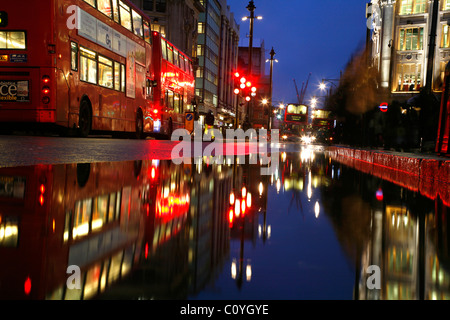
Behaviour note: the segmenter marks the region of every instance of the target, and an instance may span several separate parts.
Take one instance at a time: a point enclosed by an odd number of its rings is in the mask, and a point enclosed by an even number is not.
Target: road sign
[[[383,112],[387,112],[388,110],[388,103],[384,102],[385,103],[381,103],[379,107],[379,109]]]
[[[185,129],[191,133],[193,132],[194,128],[194,112],[186,112],[185,117]]]

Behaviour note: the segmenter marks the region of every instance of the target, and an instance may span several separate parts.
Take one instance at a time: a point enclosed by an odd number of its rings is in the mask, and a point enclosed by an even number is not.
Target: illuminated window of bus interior
[[[132,10],[133,29],[135,34],[141,38],[143,38],[144,35],[143,30],[143,25],[142,16],[134,10]]]
[[[113,61],[104,57],[100,56],[98,58],[99,65],[98,63],[99,69],[99,85],[108,88],[113,88],[113,79],[114,81],[113,72]]]
[[[132,25],[131,12],[131,8],[127,5],[123,3],[123,2],[119,0],[120,8],[120,21],[121,25],[130,31],[132,31]]]
[[[0,215],[0,247],[17,247],[18,245],[19,228],[18,224],[18,220],[13,219],[9,219],[3,218]]]
[[[161,42],[162,58],[165,60],[167,60],[167,42],[163,39],[161,37]]]
[[[78,47],[77,43],[73,42],[71,42],[71,70],[76,71],[78,71]]]
[[[24,31],[0,31],[0,49],[26,49],[26,36]]]
[[[179,63],[178,50],[174,49],[173,52],[173,64],[178,67],[179,67]]]
[[[112,18],[112,15],[111,4],[110,0],[97,0],[97,9],[101,12],[106,15],[110,18]]]
[[[96,0],[84,0],[85,2],[89,4],[95,8],[96,6],[96,2],[95,4]]]
[[[97,82],[97,54],[92,51],[82,47],[80,47],[80,80],[91,83],[96,84]]]
[[[145,19],[144,22],[144,39],[147,43],[151,44],[152,43],[151,39],[151,32],[149,24]]]
[[[113,17],[114,21],[118,23],[120,22],[119,13],[119,9],[117,1],[119,0],[112,0],[113,10]]]
[[[171,45],[167,44],[167,61],[171,63],[173,63],[173,47]]]
[[[122,90],[121,89],[121,72],[120,63],[116,62],[114,62],[114,89],[118,91]]]

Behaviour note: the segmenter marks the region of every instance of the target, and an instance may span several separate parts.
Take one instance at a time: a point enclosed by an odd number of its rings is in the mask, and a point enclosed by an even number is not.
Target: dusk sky
[[[306,83],[309,73],[312,73],[306,97],[308,101],[311,96],[323,96],[318,87],[322,78],[332,79],[339,78],[340,71],[344,69],[351,56],[364,46],[367,28],[366,29],[365,9],[367,0],[253,0],[256,7],[255,16],[261,15],[264,20],[254,20],[254,36],[253,47],[259,47],[263,39],[266,51],[266,59],[270,58],[269,53],[272,47],[276,53],[274,58],[280,62],[274,63],[273,74],[273,94],[274,106],[279,102],[292,103],[297,102],[297,96],[293,78],[301,92],[302,83]],[[248,46],[249,21],[241,21],[242,17],[249,16],[249,12],[246,8],[249,0],[227,0],[231,12],[235,13],[235,20],[240,26],[240,46]],[[266,74],[269,75],[269,63],[267,63]]]

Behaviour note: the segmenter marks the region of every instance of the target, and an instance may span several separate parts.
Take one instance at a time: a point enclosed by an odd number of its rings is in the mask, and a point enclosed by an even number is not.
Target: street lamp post
[[[255,17],[254,12],[256,8],[253,0],[251,0],[247,6],[246,9],[250,12],[250,16],[245,17],[241,20],[246,21],[248,18],[250,21],[250,25],[249,44],[248,75],[251,79],[252,73],[252,62],[253,40],[253,35],[254,21]],[[249,100],[247,104],[247,109],[245,122],[244,127],[250,127],[250,121],[249,117],[250,107],[253,100]],[[259,19],[258,20],[263,18],[259,16],[255,18]]]
[[[270,53],[270,59],[267,61],[270,61],[270,91],[268,119],[268,128],[267,126],[268,131],[271,130],[272,107],[273,99],[273,63],[275,60],[274,58],[275,52],[273,48],[273,46]]]

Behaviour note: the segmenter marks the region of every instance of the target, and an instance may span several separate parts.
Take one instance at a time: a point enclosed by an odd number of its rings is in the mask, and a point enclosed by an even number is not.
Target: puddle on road
[[[447,230],[448,226],[447,207],[438,197],[431,199],[408,189],[352,169],[330,158],[327,152],[305,148],[298,151],[277,153],[278,165],[272,175],[261,175],[261,165],[251,163],[248,156],[241,162],[214,164],[207,158],[198,163],[177,165],[167,160],[156,160],[0,168],[0,299],[206,299],[210,300],[263,299],[267,300],[338,299],[448,299],[450,272]],[[380,279],[370,272],[369,266],[379,266]],[[369,289],[369,283],[380,285],[380,289]]]

